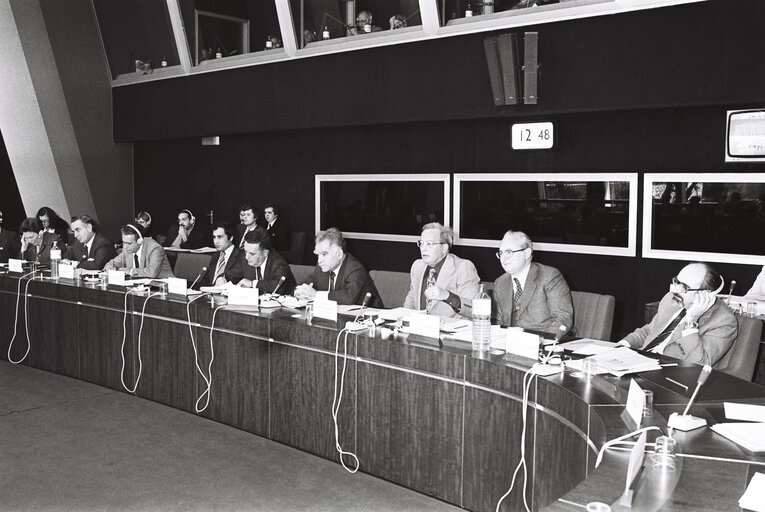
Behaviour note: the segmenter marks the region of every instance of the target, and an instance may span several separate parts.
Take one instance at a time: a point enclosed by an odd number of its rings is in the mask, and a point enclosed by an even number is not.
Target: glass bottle
[[[489,351],[491,343],[491,299],[484,289],[484,285],[480,284],[479,290],[472,302],[472,321],[473,325],[472,338],[472,351]]]

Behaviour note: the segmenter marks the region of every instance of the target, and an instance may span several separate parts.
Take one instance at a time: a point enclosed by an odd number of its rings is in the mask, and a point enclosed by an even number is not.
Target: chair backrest
[[[372,270],[369,273],[379,293],[385,307],[390,309],[403,306],[403,304],[410,287],[410,274],[403,272]]]
[[[741,315],[736,314],[738,325],[738,332],[737,337],[732,346],[716,365],[716,369],[748,381],[752,379],[757,358],[762,331],[762,320]]]
[[[306,233],[304,232],[291,232],[290,250],[282,252],[282,254],[289,263],[294,264],[301,264],[304,250]],[[297,283],[300,283],[299,278]]]
[[[605,340],[610,341],[614,313],[615,299],[612,295],[604,295],[586,292],[571,291],[574,314],[574,332],[577,336],[601,340]]]
[[[210,268],[212,263],[213,257],[217,257],[218,252],[212,253],[198,253],[178,252],[173,269],[173,273],[176,277],[186,279],[190,287],[201,271],[203,267],[208,267],[208,272],[215,270]]]
[[[290,268],[295,279],[297,284],[301,284],[314,270],[316,266],[304,265],[290,264]]]

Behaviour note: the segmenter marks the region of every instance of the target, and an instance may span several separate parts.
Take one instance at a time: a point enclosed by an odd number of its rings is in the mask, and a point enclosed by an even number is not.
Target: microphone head
[[[699,375],[697,382],[698,386],[704,384],[710,375],[713,368],[709,365],[704,365]]]
[[[362,306],[368,306],[368,305],[372,298],[372,296],[371,292],[367,292],[364,297],[363,301],[362,302]]]
[[[567,326],[562,324],[559,327],[555,337],[555,341],[559,341],[568,331],[568,327]]]
[[[286,280],[286,276],[281,276],[279,280],[280,283],[284,282]]]

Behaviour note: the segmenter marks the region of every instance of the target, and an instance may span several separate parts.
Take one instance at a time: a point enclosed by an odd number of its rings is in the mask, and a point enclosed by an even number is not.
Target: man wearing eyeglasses
[[[659,353],[701,365],[716,365],[732,345],[737,336],[737,321],[733,313],[717,295],[724,285],[722,278],[719,273],[705,263],[691,263],[682,269],[678,275],[672,279],[668,293],[662,298],[656,314],[649,324],[639,328],[619,342],[619,344],[642,350]]]
[[[453,242],[453,231],[439,223],[430,223],[423,226],[420,239],[417,244],[420,249],[421,259],[416,260],[411,267],[411,278],[410,289],[404,301],[404,308],[424,310],[429,314],[447,317],[465,316],[470,317],[472,313],[471,305],[473,297],[478,293],[480,280],[473,262],[457,257],[449,252]]]
[[[499,277],[494,284],[494,315],[497,321],[503,325],[553,333],[558,332],[561,326],[571,329],[573,322],[573,306],[569,287],[562,275],[556,268],[532,262],[533,250],[532,240],[524,233],[519,231],[507,231],[500,243],[499,250],[496,255],[506,273]]]

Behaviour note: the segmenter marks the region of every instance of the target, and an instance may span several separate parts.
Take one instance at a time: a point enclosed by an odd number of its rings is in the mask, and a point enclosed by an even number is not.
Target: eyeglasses
[[[698,291],[704,290],[700,288],[696,288],[694,289],[689,287],[689,286],[682,282],[681,282],[676,276],[672,278],[672,284],[675,285],[682,287],[685,292]]]
[[[524,247],[524,248],[513,250],[505,249],[507,250],[501,250],[495,253],[495,254],[498,259],[502,259],[503,256],[511,256],[515,253],[524,251],[529,248],[528,247]]]
[[[421,248],[425,247],[429,248],[437,245],[441,245],[447,243],[445,242],[437,242],[429,241],[417,240],[416,245]]]

